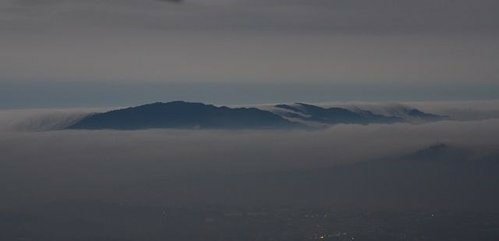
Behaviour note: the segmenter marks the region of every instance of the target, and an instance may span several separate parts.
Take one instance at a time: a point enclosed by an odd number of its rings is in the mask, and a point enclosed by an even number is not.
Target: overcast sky
[[[180,99],[232,104],[301,101],[370,100],[447,100],[498,99],[499,91],[499,2],[492,0],[273,0],[186,0],[181,2],[153,0],[2,0],[0,6],[0,108],[123,105]]]

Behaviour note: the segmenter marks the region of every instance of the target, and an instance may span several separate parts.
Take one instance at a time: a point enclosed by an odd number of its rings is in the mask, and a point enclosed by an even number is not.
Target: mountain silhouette
[[[456,208],[485,209],[498,210],[499,194],[496,190],[499,182],[499,153],[495,152],[484,156],[473,155],[473,151],[445,144],[436,144],[418,150],[399,157],[390,157],[336,166],[268,173],[257,177],[251,176],[247,177],[248,182],[253,184],[257,180],[266,180],[257,186],[271,189],[277,187],[284,198],[279,201],[284,202],[291,200],[298,202],[305,202],[307,197],[320,195],[319,205],[328,205],[332,203],[354,209],[356,204],[362,203],[384,208]],[[248,189],[244,192],[256,192],[261,191]]]
[[[437,143],[435,144],[404,156],[400,158],[404,160],[421,161],[429,161],[446,160],[465,159],[471,154],[465,150],[455,147],[450,146],[444,143]]]
[[[273,106],[273,110],[267,110],[255,108],[235,108],[180,101],[164,103],[160,102],[122,109],[115,110],[103,113],[96,113],[89,115],[70,125],[65,129],[106,129],[129,130],[160,128],[191,129],[274,129],[307,128],[318,127],[309,123],[318,123],[323,126],[338,124],[361,124],[382,123],[386,124],[406,122],[413,118],[420,120],[433,121],[440,120],[439,116],[427,113],[414,109],[407,109],[402,116],[387,116],[360,109],[351,110],[337,107],[327,108],[301,103],[292,105],[282,104]]]

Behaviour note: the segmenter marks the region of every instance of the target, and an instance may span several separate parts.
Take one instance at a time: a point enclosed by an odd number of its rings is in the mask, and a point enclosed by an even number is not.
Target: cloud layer
[[[405,124],[385,125],[338,125],[326,130],[316,131],[192,131],[170,130],[128,131],[34,131],[3,130],[0,137],[1,169],[1,188],[4,192],[1,201],[3,207],[11,207],[61,200],[97,200],[109,202],[125,202],[148,205],[181,205],[216,203],[230,205],[252,200],[253,204],[280,200],[279,191],[275,195],[265,194],[269,188],[291,188],[286,183],[279,184],[286,173],[303,172],[348,165],[367,161],[376,166],[378,162],[397,158],[425,148],[436,143],[445,143],[454,148],[467,150],[478,159],[498,152],[496,134],[499,130],[499,123],[497,119],[469,121],[448,121],[418,125]],[[244,198],[242,187],[250,188],[254,196]],[[291,179],[295,183],[306,185],[308,181],[298,176]],[[15,119],[11,112],[4,112],[2,120]],[[243,196],[232,197],[228,191],[234,188]],[[370,200],[357,200],[355,204],[369,206]],[[271,186],[259,186],[264,183],[262,177],[268,178]],[[337,201],[341,202],[341,197],[334,197]],[[343,186],[334,182],[334,186]]]

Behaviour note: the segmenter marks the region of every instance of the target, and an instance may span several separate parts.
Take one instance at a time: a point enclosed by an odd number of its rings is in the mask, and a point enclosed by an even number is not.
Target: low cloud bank
[[[1,113],[2,127],[0,134],[0,188],[4,191],[0,202],[3,207],[10,207],[63,200],[97,200],[111,202],[126,202],[150,205],[187,205],[191,203],[238,203],[242,200],[256,203],[279,202],[279,190],[289,188],[287,178],[280,178],[287,173],[314,171],[367,162],[375,163],[397,158],[417,151],[437,143],[443,143],[454,148],[465,149],[478,158],[496,154],[499,149],[496,138],[499,131],[499,119],[464,121],[444,121],[426,124],[360,125],[337,125],[324,130],[312,131],[295,130],[291,131],[223,131],[187,130],[103,131],[25,131],[33,127],[42,130],[50,126],[62,125],[90,111],[57,112],[55,116],[44,112],[9,111]],[[50,121],[26,125],[30,128],[19,128],[19,121],[34,116],[48,116]],[[292,183],[305,184],[311,180],[299,175],[290,179]],[[255,191],[258,195],[249,191],[245,198],[245,188]],[[44,125],[56,118],[56,124]],[[231,196],[231,192],[240,193],[239,197]],[[366,204],[373,200],[357,200]],[[324,183],[325,187],[334,183]]]
[[[88,115],[95,112],[102,111],[104,109],[22,109],[18,110],[14,109],[15,110],[4,110],[0,111],[0,131],[7,131],[11,132],[24,131],[41,131],[60,130]]]
[[[375,113],[387,115],[403,108],[415,108],[423,110],[426,112],[447,116],[453,120],[460,121],[482,120],[493,119],[499,119],[499,101],[495,100],[486,100],[482,101],[435,101],[427,102],[429,101],[409,102],[396,103],[382,102],[377,103],[369,102],[342,102],[324,103],[325,106],[339,106],[352,109],[359,108],[369,110]]]

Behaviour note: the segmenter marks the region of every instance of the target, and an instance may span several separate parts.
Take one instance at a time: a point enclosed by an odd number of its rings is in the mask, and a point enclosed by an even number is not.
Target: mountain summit
[[[268,129],[291,128],[301,127],[302,125],[287,120],[280,116],[273,113],[255,108],[231,108],[223,106],[221,107],[199,103],[194,103],[179,101],[164,103],[156,103],[90,115],[68,127],[68,129],[112,129],[129,130],[159,128],[198,129]]]

